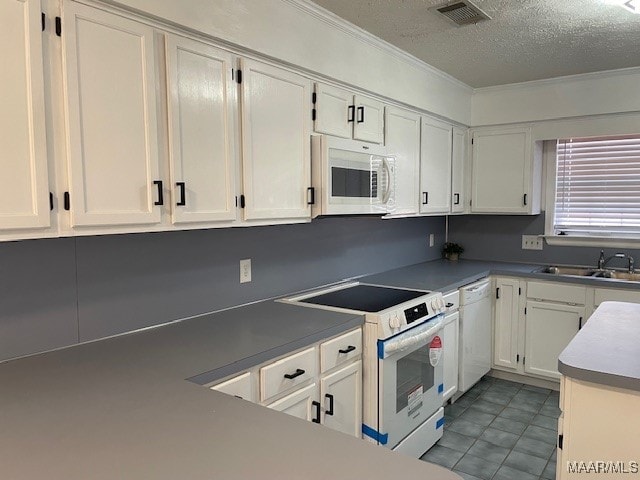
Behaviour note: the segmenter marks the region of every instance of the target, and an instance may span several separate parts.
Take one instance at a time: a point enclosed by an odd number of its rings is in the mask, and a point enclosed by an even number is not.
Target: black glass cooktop
[[[425,295],[427,293],[416,291],[367,285],[356,285],[353,286],[312,297],[301,300],[301,302],[314,304],[355,310],[375,313],[400,304],[409,300]]]

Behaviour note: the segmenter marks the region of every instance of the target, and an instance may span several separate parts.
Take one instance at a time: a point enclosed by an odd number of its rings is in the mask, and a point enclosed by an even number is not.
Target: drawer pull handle
[[[341,349],[340,348],[339,353],[343,354],[347,354],[357,349],[356,348],[356,347],[352,345],[350,345],[345,349]]]
[[[454,304],[449,302],[447,303],[446,304],[446,308],[450,308],[454,306]]]
[[[284,378],[290,379],[293,379],[304,374],[305,372],[305,370],[301,369],[296,369],[295,373],[290,374],[286,374],[285,373]]]
[[[316,401],[312,401],[312,405],[316,408],[316,416],[312,420],[313,423],[320,423],[321,407],[321,406],[320,402]]]
[[[331,394],[325,394],[325,396],[329,401],[329,407],[330,408],[326,409],[325,414],[328,415],[333,416],[334,414],[334,396]]]

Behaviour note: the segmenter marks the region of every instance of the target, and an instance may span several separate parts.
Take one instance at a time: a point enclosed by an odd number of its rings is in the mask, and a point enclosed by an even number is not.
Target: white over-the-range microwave
[[[392,213],[395,209],[395,159],[384,147],[348,139],[338,138],[325,135],[312,135],[312,183],[315,196],[312,206],[312,217],[323,215],[384,214]]]

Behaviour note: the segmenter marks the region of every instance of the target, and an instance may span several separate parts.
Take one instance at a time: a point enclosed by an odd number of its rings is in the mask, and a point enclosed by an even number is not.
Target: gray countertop
[[[575,379],[608,386],[640,391],[640,305],[617,302],[603,302],[566,348],[559,356],[558,369],[562,374]]]
[[[363,317],[265,301],[144,331],[0,364],[0,460],[3,478],[14,480],[41,478],[70,480],[81,479],[154,479],[341,478],[385,479],[402,471],[407,478],[460,479],[456,475],[440,467],[412,459],[319,426],[213,391],[199,385],[251,367],[363,324]],[[640,356],[631,342],[632,318],[639,315],[616,304],[603,310],[580,332],[575,345],[565,351],[561,368],[575,376],[597,371],[601,378],[638,378]],[[361,278],[366,283],[447,292],[491,274],[510,275],[621,288],[637,288],[637,284],[571,277],[556,277],[534,272],[540,266],[467,260],[452,263],[443,260],[419,264]],[[605,332],[618,353],[637,360],[633,365],[615,364],[616,355],[611,355],[603,368],[585,354],[597,337],[584,335]],[[623,317],[622,327],[612,317]]]
[[[478,280],[491,274],[501,274],[506,275],[523,274],[530,277],[533,271],[540,268],[539,265],[469,260],[461,260],[454,262],[443,260],[438,260],[418,264],[360,278],[359,280],[363,282],[381,285],[422,290],[434,290],[446,293]],[[551,280],[555,279],[546,274],[546,279]]]
[[[361,324],[364,318],[267,301],[136,333],[0,364],[0,452],[1,478],[15,480],[43,478],[52,480],[121,479],[241,479],[262,478],[294,479],[359,478],[386,479],[402,471],[404,477],[460,480],[458,476],[440,467],[400,455],[323,427],[211,390],[186,380],[225,368],[246,368]]]

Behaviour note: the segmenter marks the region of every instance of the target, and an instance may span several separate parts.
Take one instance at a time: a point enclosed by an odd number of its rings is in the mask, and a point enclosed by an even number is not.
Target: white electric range
[[[441,293],[388,287],[356,282],[352,282],[309,292],[282,300],[288,303],[349,313],[365,315],[363,373],[363,437],[368,440],[418,458],[441,437],[444,418],[442,406],[443,384],[443,370],[441,330],[446,307]]]

